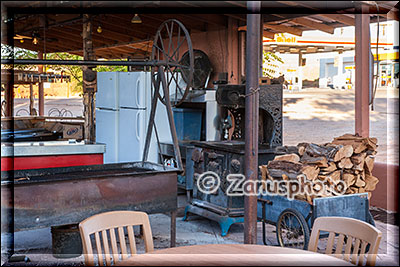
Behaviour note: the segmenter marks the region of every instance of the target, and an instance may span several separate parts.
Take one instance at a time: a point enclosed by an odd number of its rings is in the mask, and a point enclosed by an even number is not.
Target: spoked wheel
[[[309,227],[304,217],[301,213],[296,210],[292,209],[285,209],[280,215],[277,223],[276,228],[277,239],[280,246],[301,249],[307,250],[308,244],[310,236],[310,232]]]
[[[152,49],[152,54],[151,59],[156,62],[161,63],[164,67],[166,80],[169,90],[171,106],[179,106],[186,98],[192,85],[193,78],[194,62],[193,50],[191,40],[188,32],[182,23],[174,19],[169,19],[161,24],[155,36]],[[158,72],[158,67],[156,66],[151,69],[153,86],[156,84]],[[181,50],[187,50],[189,60],[186,60],[184,63],[180,61]],[[164,95],[161,89],[159,98],[164,105],[166,104]]]

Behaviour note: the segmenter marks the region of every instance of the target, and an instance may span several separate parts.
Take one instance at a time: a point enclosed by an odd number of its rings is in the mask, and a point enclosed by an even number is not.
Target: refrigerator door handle
[[[140,122],[140,112],[137,112],[137,117],[136,124],[137,122],[136,133],[137,140],[141,141],[140,140],[139,132]]]
[[[140,85],[140,79],[137,80],[136,89],[137,91],[136,104],[138,108],[139,108],[143,107],[140,105],[141,103],[139,105],[140,95],[140,88],[141,90]]]

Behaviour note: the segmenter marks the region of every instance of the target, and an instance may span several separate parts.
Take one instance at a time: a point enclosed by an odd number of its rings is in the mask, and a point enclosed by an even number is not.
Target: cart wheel
[[[310,236],[310,230],[308,225],[304,217],[301,213],[294,209],[286,209],[281,213],[279,217],[276,225],[277,229],[276,228],[277,239],[280,246],[284,247],[288,247],[307,250]]]
[[[159,63],[163,63],[168,89],[171,93],[170,98],[171,105],[174,107],[179,106],[186,98],[193,83],[194,61],[194,57],[192,44],[189,32],[182,23],[174,19],[169,19],[161,24],[154,38],[152,50],[151,59]],[[158,70],[158,65],[151,68],[152,85],[155,85],[157,80]],[[180,59],[180,50],[184,48],[188,49],[186,53],[186,58],[184,62]],[[161,89],[159,99],[166,106],[166,100]],[[181,75],[184,83],[180,83],[179,75]]]

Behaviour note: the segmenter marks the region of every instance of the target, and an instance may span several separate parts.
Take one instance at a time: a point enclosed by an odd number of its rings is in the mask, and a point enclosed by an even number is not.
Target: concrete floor
[[[242,223],[234,224],[225,237],[221,237],[221,231],[219,225],[215,222],[195,215],[191,215],[188,221],[182,221],[182,212],[179,212],[177,219],[177,227],[176,246],[182,246],[208,244],[238,244],[243,243],[243,232],[244,228]],[[16,247],[16,255],[22,255],[27,256],[30,260],[30,265],[39,266],[44,265],[48,266],[59,265],[72,265],[76,266],[83,265],[84,260],[83,255],[74,258],[60,259],[53,257],[51,247],[51,234],[49,228],[21,233],[17,233],[15,237]],[[391,220],[384,217],[389,215],[383,211],[375,210],[374,214],[376,226],[383,234],[377,258],[376,266],[399,266],[399,226],[382,222]],[[154,248],[159,249],[168,248],[170,240],[170,216],[162,214],[153,214],[149,216],[153,236]],[[273,246],[278,245],[276,237],[275,226],[271,225],[267,225],[267,244]],[[259,221],[257,233],[257,244],[263,245],[262,232],[262,223]],[[180,211],[185,207],[187,203],[185,195],[179,195],[178,200]],[[144,247],[142,240],[137,239],[138,253],[143,253]],[[327,238],[320,239],[319,247],[322,251],[326,245]],[[376,220],[379,217],[381,221]],[[7,265],[14,265],[10,263]]]

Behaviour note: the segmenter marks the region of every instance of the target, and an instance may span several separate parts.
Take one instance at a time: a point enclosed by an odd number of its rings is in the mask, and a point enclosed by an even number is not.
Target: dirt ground
[[[347,133],[355,133],[354,91],[350,90],[314,89],[307,89],[300,92],[284,93],[284,104],[283,111],[284,115],[283,126],[283,141],[285,145],[295,145],[301,142],[323,143],[332,141],[334,137]],[[378,152],[376,156],[376,161],[398,164],[399,160],[398,151],[399,146],[398,141],[399,125],[398,92],[378,90],[375,97],[374,110],[370,110],[370,136],[378,138]]]

